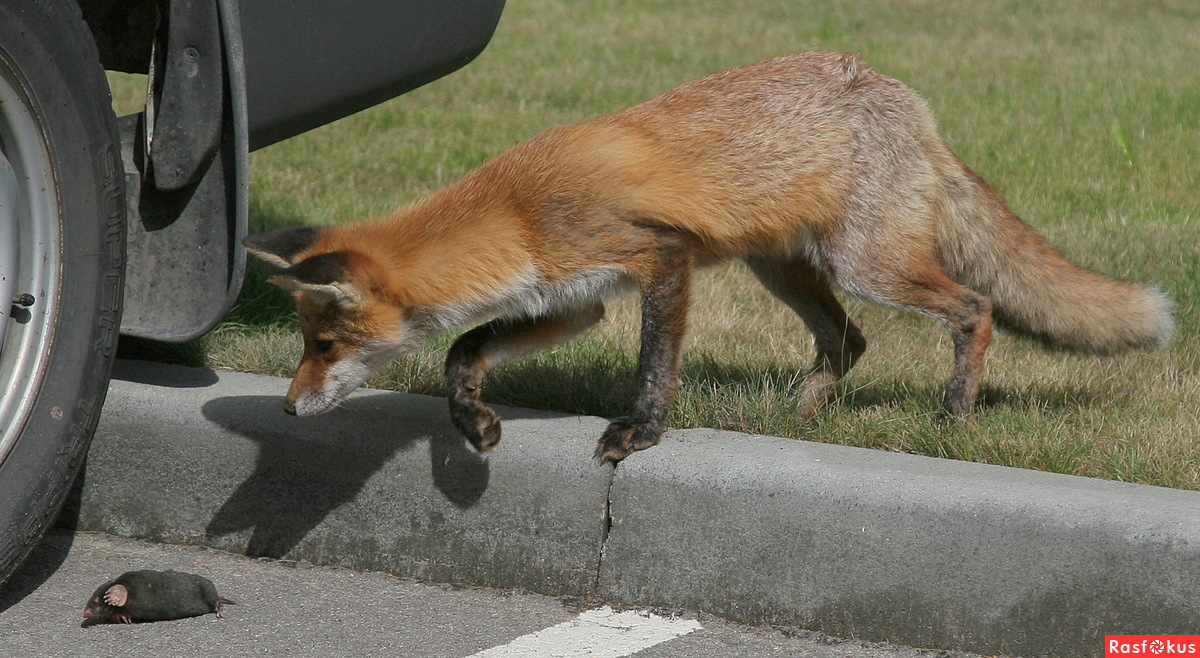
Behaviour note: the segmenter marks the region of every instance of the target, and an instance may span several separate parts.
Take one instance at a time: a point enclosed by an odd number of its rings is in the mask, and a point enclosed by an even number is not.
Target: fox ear
[[[315,302],[321,305],[335,304],[344,307],[355,306],[362,302],[362,294],[354,283],[348,280],[348,255],[344,252],[334,252],[315,255],[288,267],[278,274],[269,278],[269,282],[291,292],[304,292]]]
[[[295,227],[272,232],[247,236],[242,242],[249,252],[270,263],[282,267],[287,267],[296,264],[296,257],[303,252],[313,246],[325,229],[314,227]]]

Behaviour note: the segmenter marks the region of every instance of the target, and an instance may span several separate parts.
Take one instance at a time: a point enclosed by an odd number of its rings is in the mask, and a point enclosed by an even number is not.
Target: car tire
[[[54,521],[83,461],[103,404],[119,332],[124,263],[125,197],[119,137],[108,86],[93,37],[73,0],[0,0],[0,288],[15,301],[0,297],[0,559],[0,585],[4,584]]]

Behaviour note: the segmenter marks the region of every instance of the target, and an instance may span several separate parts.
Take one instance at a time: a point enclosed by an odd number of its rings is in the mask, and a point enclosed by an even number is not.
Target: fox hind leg
[[[487,369],[531,352],[570,340],[587,330],[604,316],[604,306],[598,302],[592,305],[571,309],[555,315],[535,318],[498,318],[466,332],[458,338],[448,351],[445,371],[451,420],[478,451],[490,451],[499,443],[501,436],[500,416],[481,401],[482,382]]]
[[[922,280],[911,281],[896,298],[897,303],[940,320],[950,330],[954,347],[954,361],[953,370],[943,398],[943,408],[952,416],[965,416],[973,413],[985,367],[985,354],[992,337],[992,303],[987,297],[954,282],[939,272],[939,274]]]
[[[992,303],[987,297],[947,280],[951,285],[945,286],[929,303],[927,308],[950,328],[954,344],[954,369],[944,395],[943,404],[946,411],[955,416],[965,416],[973,413],[985,367],[985,354],[991,340],[992,330]]]
[[[954,417],[972,414],[984,371],[984,358],[992,336],[992,304],[989,298],[950,279],[941,266],[932,248],[888,253],[862,253],[858,262],[868,264],[856,271],[835,271],[835,279],[840,286],[869,301],[882,305],[916,311],[939,320],[950,330],[954,347],[954,363],[950,381],[945,391],[942,406]]]
[[[823,404],[839,381],[853,366],[866,350],[866,341],[857,327],[849,318],[833,293],[825,277],[808,263],[800,259],[791,259],[756,257],[746,261],[753,272],[768,290],[799,315],[812,334],[817,355],[812,368],[804,380],[796,415],[802,421],[809,419]]]

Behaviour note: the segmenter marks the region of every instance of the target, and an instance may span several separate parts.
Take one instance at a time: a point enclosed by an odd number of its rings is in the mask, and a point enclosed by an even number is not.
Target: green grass
[[[926,318],[849,303],[871,345],[834,400],[807,426],[792,419],[795,385],[813,357],[808,336],[794,316],[766,294],[738,264],[701,274],[684,367],[684,385],[670,421],[674,426],[708,426],[1200,490],[1200,336],[1197,329],[1200,297],[1200,65],[1200,7],[1189,0],[1129,3],[1124,0],[1044,3],[983,0],[968,3],[894,2],[526,0],[509,4],[491,46],[468,68],[389,103],[252,154],[252,231],[381,215],[454,179],[509,146],[553,125],[615,110],[705,73],[801,49],[854,51],[880,71],[908,82],[930,102],[947,141],[969,165],[1003,191],[1012,207],[1078,263],[1113,275],[1158,283],[1175,302],[1178,331],[1168,350],[1106,358],[1054,353],[1023,339],[999,335],[989,354],[989,370],[977,419],[951,422],[936,413],[949,368],[950,346],[946,332]],[[570,345],[495,370],[487,382],[488,399],[496,402],[611,416],[623,413],[632,400],[637,318],[634,300],[616,302],[603,326]],[[169,351],[175,358],[212,367],[291,375],[301,347],[289,299],[263,282],[268,269],[255,264],[229,320],[197,343]],[[446,337],[383,371],[371,385],[439,395]],[[117,83],[118,102],[135,103],[139,93],[124,79]]]

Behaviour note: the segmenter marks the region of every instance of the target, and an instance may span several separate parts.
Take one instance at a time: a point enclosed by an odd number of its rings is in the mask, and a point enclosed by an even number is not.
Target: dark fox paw
[[[956,387],[952,385],[946,391],[943,398],[943,408],[948,415],[957,418],[969,418],[974,415],[976,393],[972,392],[968,392],[960,387]]]
[[[451,417],[455,425],[475,448],[481,452],[487,452],[493,450],[501,440],[501,420],[498,414],[485,405],[479,404],[474,406],[452,407],[451,412]]]
[[[619,418],[611,422],[599,441],[594,456],[598,461],[617,463],[634,452],[648,448],[658,444],[664,429],[661,424],[649,422],[638,422],[625,418]]]

